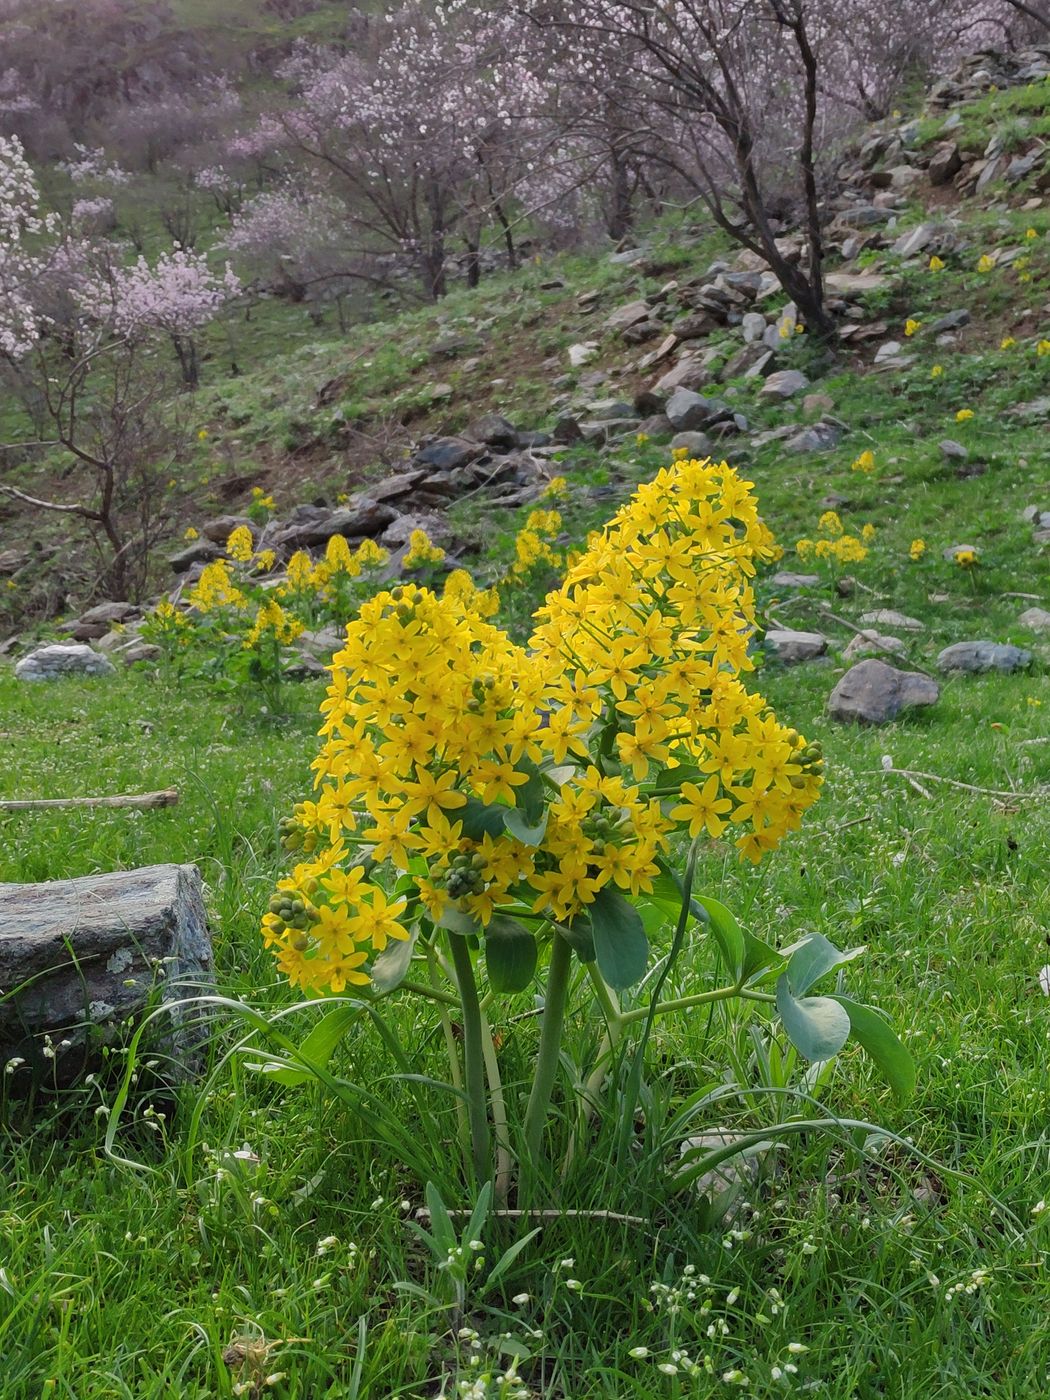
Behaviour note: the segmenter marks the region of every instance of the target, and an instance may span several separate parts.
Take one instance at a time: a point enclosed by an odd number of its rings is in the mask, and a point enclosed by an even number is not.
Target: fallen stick
[[[1005,800],[1047,800],[1050,796],[1050,788],[1029,792],[993,789],[977,786],[936,774],[893,767],[887,767],[873,771],[889,776],[893,775],[903,777],[915,786],[919,786],[915,780],[922,779],[927,781],[943,783],[958,789]],[[928,792],[923,796],[931,796]]]
[[[175,788],[142,794],[120,795],[101,797],[81,797],[46,799],[0,799],[0,810],[15,811],[73,807],[150,809],[177,805],[180,795]]]

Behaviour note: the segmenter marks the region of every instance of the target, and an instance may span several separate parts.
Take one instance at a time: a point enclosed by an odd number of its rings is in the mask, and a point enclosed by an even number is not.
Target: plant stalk
[[[465,937],[449,933],[449,943],[463,1011],[463,1053],[464,1075],[474,1172],[479,1185],[490,1179],[490,1137],[486,1095],[482,1018],[471,956]]]
[[[524,1130],[526,1151],[531,1162],[539,1161],[542,1149],[543,1132],[558,1068],[565,1011],[570,979],[572,950],[567,941],[555,933],[552,943],[540,1040],[535,1069],[535,1075],[525,1115]]]
[[[504,1208],[508,1201],[512,1176],[513,1160],[505,1101],[495,1046],[487,1017],[482,1008],[482,1045],[489,1091],[496,1148],[496,1163],[494,1199],[498,1207]]]
[[[430,942],[425,941],[428,972],[434,991],[443,993],[437,1003],[450,1069],[450,1078],[455,1089],[463,1091],[462,1074],[457,1046],[443,991],[437,984],[438,970],[439,965],[436,951]],[[461,1146],[465,1155],[469,1147],[469,1124],[463,1097],[458,1093],[455,1098],[457,1121]],[[450,996],[449,1000],[458,1006],[458,1000]]]

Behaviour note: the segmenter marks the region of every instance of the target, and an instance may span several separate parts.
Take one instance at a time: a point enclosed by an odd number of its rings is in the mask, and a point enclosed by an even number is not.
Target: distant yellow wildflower
[[[909,550],[909,556],[912,561],[918,561],[926,551],[926,544],[924,540],[920,538],[915,538],[911,543]]]
[[[935,254],[930,257],[928,267],[931,272],[938,272],[944,269],[945,265],[944,261]]]
[[[916,319],[910,318],[905,322],[904,333],[906,337],[913,337],[921,327],[922,323]]]
[[[955,414],[956,421],[961,423],[968,421],[974,417],[974,411],[970,409],[965,408],[957,411],[956,416]]]

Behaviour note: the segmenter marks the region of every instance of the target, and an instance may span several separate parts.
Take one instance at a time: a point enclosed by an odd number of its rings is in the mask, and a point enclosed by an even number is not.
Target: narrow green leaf
[[[864,947],[845,952],[840,951],[821,934],[814,932],[792,949],[783,951],[788,958],[786,972],[792,993],[797,997],[803,996],[818,981],[831,970],[852,960],[864,952]]]
[[[839,1052],[850,1035],[850,1018],[845,1009],[836,1001],[828,997],[808,997],[799,999],[792,994],[786,972],[782,973],[776,983],[776,1006],[788,1037],[803,1056],[810,1061],[827,1060]]]
[[[831,998],[846,1010],[850,1022],[851,1038],[857,1041],[874,1061],[897,1099],[902,1102],[906,1101],[914,1091],[916,1080],[915,1064],[909,1052],[884,1018],[876,1009],[837,995]]]
[[[508,993],[521,992],[527,988],[535,975],[538,953],[535,937],[527,928],[516,920],[501,916],[494,916],[485,930],[484,942],[486,966],[491,987],[495,992]]]
[[[646,970],[649,948],[642,919],[635,908],[621,895],[609,886],[604,886],[588,909],[598,966],[606,982],[615,990],[622,990],[640,981]]]
[[[310,1065],[299,1065],[290,1060],[249,1063],[247,1067],[273,1081],[292,1088],[315,1079],[314,1068],[326,1069],[336,1049],[364,1007],[360,1002],[339,1005],[320,1017],[298,1047],[299,1053]]]

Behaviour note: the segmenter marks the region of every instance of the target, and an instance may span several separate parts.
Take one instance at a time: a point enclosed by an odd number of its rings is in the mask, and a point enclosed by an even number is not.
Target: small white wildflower
[[[810,1350],[808,1346],[799,1342],[792,1342],[787,1345],[787,1351],[792,1355],[800,1355],[804,1354]]]
[[[513,1296],[512,1301],[516,1306],[525,1306],[530,1300],[530,1294],[526,1292],[522,1292]]]
[[[659,1363],[657,1369],[664,1374],[669,1375],[676,1375],[680,1372],[678,1366],[670,1362]]]
[[[651,1354],[649,1347],[642,1345],[630,1349],[628,1355],[635,1359],[645,1359]]]
[[[571,1291],[578,1292],[583,1292],[583,1285],[580,1280],[573,1278],[569,1278],[565,1280],[565,1287]]]
[[[1045,1199],[1041,1199],[1032,1207],[1031,1212],[1032,1216],[1037,1217],[1046,1211],[1046,1204]]]
[[[316,1247],[316,1255],[320,1257],[324,1256],[328,1251],[338,1245],[338,1237],[331,1235],[320,1240]]]

